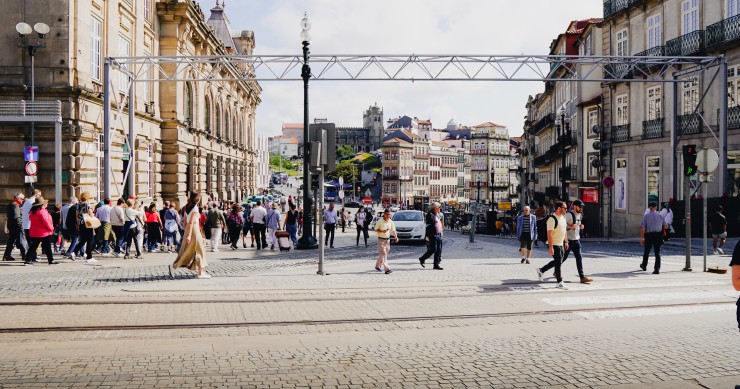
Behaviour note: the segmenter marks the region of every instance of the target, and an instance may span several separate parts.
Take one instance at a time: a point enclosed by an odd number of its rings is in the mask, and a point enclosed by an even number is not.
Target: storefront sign
[[[595,188],[583,188],[582,191],[582,201],[585,203],[597,203],[599,202],[598,197],[598,190]]]

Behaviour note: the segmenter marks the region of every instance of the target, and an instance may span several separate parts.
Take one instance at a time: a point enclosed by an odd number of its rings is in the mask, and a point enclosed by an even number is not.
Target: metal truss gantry
[[[692,80],[697,73],[717,69],[710,85],[716,81],[727,90],[727,59],[723,56],[682,56],[676,57],[654,56],[627,56],[509,55],[312,55],[309,63],[318,71],[312,71],[310,81],[419,81],[558,82],[567,81],[608,83],[662,83],[673,84],[673,105],[677,107],[678,88],[681,83]],[[105,195],[109,197],[112,171],[110,167],[111,123],[110,119],[111,95],[116,99],[119,123],[123,129],[122,111],[124,106],[133,106],[135,82],[264,82],[285,81],[302,82],[301,71],[304,61],[303,55],[215,55],[210,56],[178,56],[106,57],[104,68],[104,136]],[[719,180],[720,188],[724,190],[726,159],[727,110],[726,93],[721,93],[723,103],[720,104],[719,137],[703,119],[701,120],[718,140],[720,157]],[[110,78],[113,71],[128,79],[127,88],[119,93]],[[133,145],[135,137],[134,115],[129,115],[128,142]],[[681,134],[674,134],[671,142],[674,149],[674,173],[677,168],[676,150]],[[129,164],[128,187],[133,192],[134,164]],[[702,101],[708,90],[708,86],[704,91]],[[674,119],[679,115],[675,110]]]

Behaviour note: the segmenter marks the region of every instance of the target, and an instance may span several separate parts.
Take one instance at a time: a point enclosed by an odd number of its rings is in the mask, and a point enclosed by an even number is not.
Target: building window
[[[593,166],[593,161],[599,160],[600,156],[600,152],[593,152],[591,153],[587,153],[587,180],[598,180],[599,176],[599,168]]]
[[[151,0],[143,0],[144,14],[144,19],[149,22],[151,22]]]
[[[91,76],[93,80],[101,81],[102,77],[101,70],[101,65],[102,57],[101,59],[102,45],[102,21],[94,17],[93,16],[91,27]]]
[[[208,96],[205,97],[204,118],[204,126],[206,133],[210,134],[211,128],[211,104],[210,100]]]
[[[615,161],[616,170],[615,168],[616,196],[615,209],[623,210],[627,210],[627,176],[627,158],[617,158]]]
[[[653,202],[658,203],[660,202],[660,157],[648,156],[646,160],[646,185],[647,203]]]
[[[661,116],[662,104],[662,86],[656,86],[647,89],[647,120],[653,120],[663,117]]]
[[[740,105],[740,66],[730,66],[728,69],[728,107],[734,107]]]
[[[682,83],[682,111],[684,115],[693,114],[696,109],[698,105],[699,99],[699,88],[698,79],[694,78],[693,80]]]
[[[729,197],[735,198],[740,197],[740,151],[729,151],[727,157],[727,188],[726,192]]]
[[[628,95],[624,94],[626,95],[621,95],[616,97],[616,125],[618,126],[625,125],[629,124],[629,114],[628,99]]]
[[[183,102],[184,106],[184,117],[186,122],[190,126],[194,126],[193,105],[193,95],[192,88],[191,84],[186,82],[185,85],[185,90]]]
[[[740,0],[727,0],[727,18],[730,18],[739,14],[740,14]]]
[[[616,56],[629,56],[629,52],[628,43],[629,45],[628,29],[625,29],[618,32],[616,36]]]
[[[600,136],[594,130],[599,124],[599,107],[591,108],[587,111],[587,133],[588,138],[597,138]]]
[[[662,44],[661,17],[660,13],[647,19],[647,32],[648,30],[647,39],[648,37],[647,48],[649,49],[663,45]]]
[[[686,0],[682,2],[682,27],[683,35],[685,35],[699,30],[699,22],[698,18],[699,6],[699,0]]]
[[[131,45],[129,40],[123,36],[119,36],[119,56],[124,57],[129,57],[131,52]],[[129,77],[122,73],[119,76],[119,81],[118,85],[120,93],[125,93],[128,89],[129,81]]]

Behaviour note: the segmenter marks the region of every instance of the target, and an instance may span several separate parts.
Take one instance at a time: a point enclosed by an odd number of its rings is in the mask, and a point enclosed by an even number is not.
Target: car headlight
[[[413,232],[416,233],[418,233],[422,231],[424,229],[424,225],[418,225],[414,228]]]

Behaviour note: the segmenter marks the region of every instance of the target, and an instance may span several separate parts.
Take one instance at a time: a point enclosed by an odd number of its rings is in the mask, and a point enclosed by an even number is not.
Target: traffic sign
[[[512,206],[511,202],[505,201],[499,201],[498,204],[498,210],[501,211],[507,211],[511,210]]]
[[[603,184],[605,188],[611,189],[614,186],[615,182],[614,178],[611,176],[607,176],[602,180],[602,184]]]
[[[37,163],[32,161],[33,162],[27,162],[26,165],[25,170],[27,175],[30,176],[36,176],[38,169]]]
[[[707,173],[711,173],[717,170],[719,162],[719,157],[717,153],[714,149],[703,149],[698,151],[696,159],[696,164],[698,172]],[[707,163],[705,167],[705,157]]]
[[[27,176],[29,175],[25,176],[25,183],[35,183],[38,181],[38,177],[36,176]]]
[[[39,151],[39,150],[38,146],[25,146],[24,149],[24,158],[26,162],[34,162],[38,161]]]

